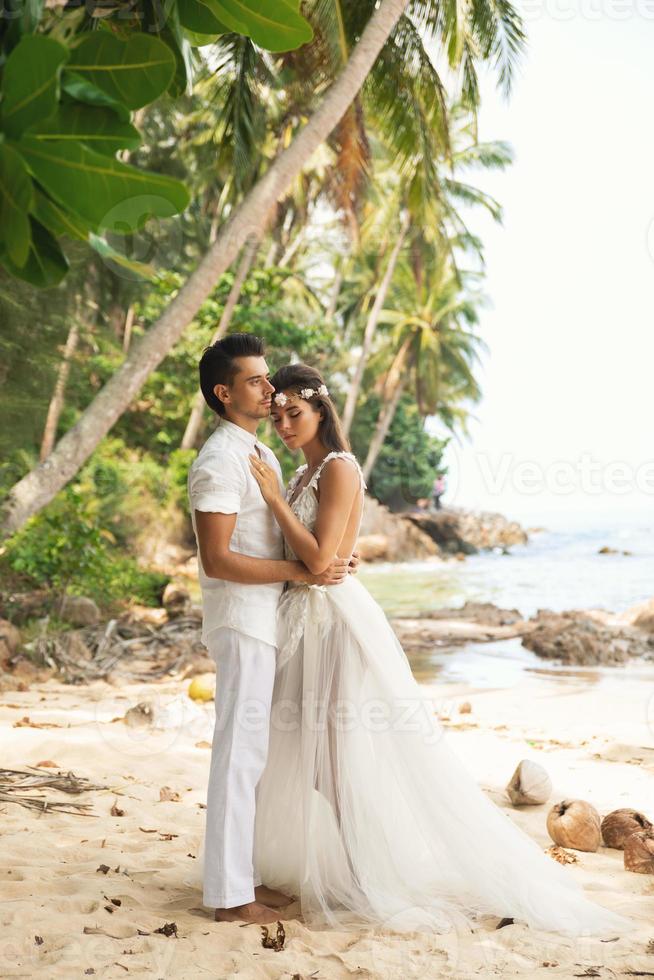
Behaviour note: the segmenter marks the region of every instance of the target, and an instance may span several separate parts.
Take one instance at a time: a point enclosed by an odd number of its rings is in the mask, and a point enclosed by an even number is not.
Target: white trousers
[[[207,639],[208,650],[216,663],[217,671],[215,704],[216,714],[207,797],[203,876],[203,903],[213,908],[229,908],[255,900],[254,887],[262,882],[253,865],[256,788],[265,766],[268,752],[271,702],[275,676],[276,650],[274,646],[228,628],[220,628],[211,632]]]

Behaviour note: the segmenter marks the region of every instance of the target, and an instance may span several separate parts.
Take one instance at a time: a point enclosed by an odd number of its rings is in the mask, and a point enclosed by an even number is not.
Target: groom
[[[348,560],[336,558],[322,575],[312,575],[301,562],[283,560],[282,534],[251,473],[248,455],[254,451],[275,470],[282,485],[281,469],[273,452],[255,438],[258,426],[270,414],[272,392],[262,339],[249,333],[235,333],[206,348],[199,364],[200,384],[206,403],[219,416],[219,424],[200,450],[189,471],[188,484],[191,518],[198,545],[198,565],[203,604],[202,639],[217,665],[216,716],[207,797],[203,898],[204,905],[215,907],[216,920],[268,923],[279,918],[276,909],[291,902],[289,897],[264,886],[253,867],[256,788],[267,759],[271,702],[276,666],[276,610],[285,580],[329,586],[342,581],[348,572]]]

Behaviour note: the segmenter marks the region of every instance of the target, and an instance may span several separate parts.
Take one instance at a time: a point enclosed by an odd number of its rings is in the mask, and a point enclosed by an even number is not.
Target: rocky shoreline
[[[424,652],[437,646],[464,644],[468,642],[485,642],[520,637],[523,646],[542,658],[568,665],[622,665],[635,658],[654,663],[654,599],[619,614],[597,609],[555,612],[540,608],[531,618],[523,619],[519,611],[502,609],[491,603],[468,602],[459,609],[442,609],[417,618],[396,618],[391,620],[394,630],[407,652]]]
[[[216,669],[200,640],[201,609],[192,603],[190,593],[176,585],[168,588],[165,606],[159,609],[136,607],[115,620],[89,622],[90,599],[82,606],[84,622],[77,621],[75,629],[49,629],[46,620],[38,637],[27,642],[18,626],[0,618],[0,691],[29,689],[31,684],[52,677],[74,684],[103,679],[111,683],[137,680],[154,681],[174,676],[190,677]],[[408,656],[425,654],[439,648],[519,638],[523,646],[542,658],[564,665],[593,666],[621,666],[634,659],[654,663],[654,598],[619,615],[603,610],[567,610],[559,613],[542,608],[526,620],[517,609],[503,609],[491,603],[468,602],[460,608],[445,608],[412,618],[398,617],[389,620]]]
[[[465,556],[485,550],[499,549],[506,553],[511,546],[529,542],[528,532],[516,522],[509,520],[499,513],[470,511],[459,508],[444,508],[440,510],[418,510],[394,513],[371,497],[366,497],[360,535],[357,547],[364,560],[397,562],[428,558],[439,558],[443,560],[463,560]]]

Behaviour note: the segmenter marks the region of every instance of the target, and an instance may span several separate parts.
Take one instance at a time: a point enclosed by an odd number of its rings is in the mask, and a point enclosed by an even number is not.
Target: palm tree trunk
[[[409,354],[412,339],[409,335],[404,341],[394,358],[383,385],[381,402],[382,406],[370,444],[363,468],[364,479],[367,481],[373,469],[393,420],[401,397],[407,385],[410,367]]]
[[[226,334],[236,305],[240,296],[243,285],[251,267],[262,237],[252,235],[243,250],[234,281],[231,288],[217,328],[209,343],[214,344]],[[196,395],[186,428],[181,443],[181,449],[189,449],[195,446],[202,420],[205,407],[204,396],[200,390]]]
[[[364,372],[369,356],[379,319],[397,263],[401,249],[409,229],[410,217],[407,209],[402,219],[399,236],[394,246],[384,275],[380,284],[366,324],[360,355],[356,365],[355,373],[349,388],[343,414],[342,422],[345,433],[349,434],[354,416]]]
[[[368,453],[363,468],[364,479],[367,481],[374,467],[396,412],[400,398],[406,386],[406,380],[402,379],[395,387],[389,401],[385,402],[382,410],[379,416],[375,430],[369,446]]]
[[[58,370],[53,394],[49,404],[40,450],[40,461],[43,462],[51,453],[54,446],[57,428],[64,404],[65,392],[70,371],[71,361],[79,340],[79,317],[75,314],[68,334],[61,361]]]
[[[75,474],[138,393],[150,374],[168,353],[214,287],[219,277],[231,264],[246,239],[261,226],[261,214],[266,215],[291,185],[313,153],[330,134],[354,99],[409,0],[382,0],[366,26],[347,64],[307,123],[234,211],[203,259],[158,320],[132,348],[123,364],[102,389],[77,422],[62,438],[48,459],[30,472],[12,487],[2,507],[2,535],[6,537],[20,528],[29,517],[44,507]]]
[[[343,278],[342,263],[336,270],[328,307],[325,313],[325,321],[329,323],[333,322],[342,284]]]
[[[131,341],[132,331],[135,315],[135,309],[134,304],[130,304],[128,308],[124,323],[123,334],[123,352],[127,353],[129,349]]]

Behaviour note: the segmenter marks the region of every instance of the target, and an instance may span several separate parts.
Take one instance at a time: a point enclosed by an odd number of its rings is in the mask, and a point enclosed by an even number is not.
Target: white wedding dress
[[[328,587],[289,585],[280,600],[278,650],[267,765],[257,788],[254,863],[265,884],[300,897],[302,918],[310,926],[384,925],[392,929],[446,932],[453,928],[478,926],[480,915],[511,917],[532,927],[564,934],[615,937],[635,927],[634,921],[590,901],[570,871],[550,857],[486,796],[452,748],[431,704],[414,678],[405,654],[383,611],[354,574],[343,583]],[[319,507],[315,490],[324,464],[336,455],[351,459],[364,479],[353,454],[331,452],[291,505],[298,519],[312,531]],[[286,490],[288,501],[307,466],[300,467]],[[286,558],[296,558],[286,544]]]

